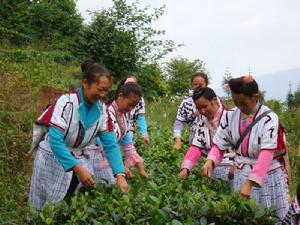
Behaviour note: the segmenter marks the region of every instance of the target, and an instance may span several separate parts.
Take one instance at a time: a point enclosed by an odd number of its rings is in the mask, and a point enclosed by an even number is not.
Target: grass
[[[0,63],[0,158],[0,224],[22,224],[25,215],[27,211],[27,206],[29,185],[32,167],[33,157],[27,158],[25,155],[29,149],[31,143],[32,127],[36,112],[39,88],[43,85],[53,86],[65,89],[70,89],[77,86],[80,80],[79,66],[70,64],[60,64],[46,61],[38,62],[33,61],[24,63],[17,63],[1,58]]]

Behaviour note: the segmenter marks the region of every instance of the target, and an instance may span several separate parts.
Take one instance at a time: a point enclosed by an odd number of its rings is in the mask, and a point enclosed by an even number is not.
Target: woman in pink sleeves
[[[206,157],[213,144],[212,141],[213,136],[219,124],[221,116],[225,112],[225,108],[223,104],[218,99],[215,93],[211,88],[206,87],[200,88],[195,89],[192,97],[197,109],[200,114],[196,116],[193,122],[192,126],[191,143],[183,160],[181,167],[181,171],[178,176],[183,179],[187,178],[190,172],[195,165],[198,161],[201,155],[203,155]],[[230,180],[228,177],[229,170],[233,163],[234,153],[229,151],[226,153],[222,162],[213,173],[213,179],[219,178],[229,183],[230,185]]]
[[[285,152],[285,136],[284,131],[279,122],[278,116],[267,107],[259,102],[259,90],[257,82],[250,76],[242,76],[242,77],[231,79],[229,85],[232,94],[232,98],[236,107],[223,114],[219,126],[213,139],[214,145],[208,155],[206,162],[201,171],[204,176],[211,177],[214,168],[217,167],[222,160],[226,149],[230,147],[235,147],[237,168],[234,174],[234,189],[242,198],[255,198],[257,202],[266,206],[276,208],[277,214],[280,221],[284,218],[289,208],[287,186],[285,179],[283,156]]]
[[[108,112],[112,120],[113,124],[114,131],[117,137],[118,142],[121,146],[125,156],[125,160],[124,163],[127,176],[130,178],[134,175],[130,171],[130,167],[136,167],[139,173],[144,176],[148,178],[148,175],[144,168],[143,163],[143,159],[137,152],[130,131],[130,117],[129,113],[139,102],[143,94],[141,87],[136,83],[132,82],[128,82],[121,86],[116,94],[115,99],[111,102],[106,104],[108,109]]]
[[[182,102],[181,103],[178,109],[176,119],[174,123],[173,130],[173,134],[175,142],[173,147],[177,150],[179,150],[182,146],[182,144],[181,135],[184,128],[184,124],[188,124],[191,125],[196,117],[197,113],[197,110],[193,100],[191,96],[186,96]],[[199,87],[207,87],[208,85],[208,77],[205,73],[201,72],[196,72],[198,73],[193,74],[191,78],[191,86],[192,90],[194,90]]]

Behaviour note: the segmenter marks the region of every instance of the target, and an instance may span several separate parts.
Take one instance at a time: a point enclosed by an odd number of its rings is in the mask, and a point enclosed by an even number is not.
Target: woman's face
[[[130,112],[139,102],[141,98],[142,97],[140,97],[133,93],[129,93],[129,95],[128,96],[124,96],[121,92],[116,100],[116,103],[120,112],[125,113]]]
[[[196,100],[195,103],[196,106],[199,112],[199,113],[203,115],[209,119],[212,119],[216,113],[218,109],[218,104],[217,99],[215,96],[212,100],[208,100],[202,96]]]
[[[248,96],[241,93],[242,94],[238,94],[232,93],[232,99],[236,107],[238,107],[244,114],[248,114],[252,113],[252,111],[256,105],[258,97],[258,94],[255,94],[251,96]]]
[[[197,87],[207,87],[207,84],[205,82],[204,78],[203,78],[200,76],[196,76],[193,80],[191,86],[194,91]]]
[[[109,78],[105,76],[99,76],[98,80],[97,81],[90,84],[88,84],[87,80],[83,80],[82,86],[83,84],[83,90],[85,101],[89,104],[94,104],[98,101],[104,101],[104,100],[108,93],[109,89],[111,86],[111,82]]]

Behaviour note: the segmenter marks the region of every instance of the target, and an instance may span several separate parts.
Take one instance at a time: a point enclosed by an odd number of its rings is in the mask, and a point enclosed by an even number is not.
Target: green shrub
[[[29,36],[18,32],[13,30],[2,27],[0,27],[0,41],[3,42],[8,41],[10,45],[15,45],[19,46],[20,45],[24,45],[28,44],[32,41],[30,37]]]
[[[71,62],[75,60],[75,58],[72,54],[68,52],[56,51],[47,52],[31,50],[7,50],[3,49],[1,50],[0,51],[0,57],[9,61],[14,62],[22,63],[27,62],[48,62],[50,61],[63,64],[63,63],[67,63]]]
[[[179,169],[178,164],[181,160],[182,154],[172,151],[172,142],[170,130],[154,123],[149,126],[153,144],[146,147],[138,143],[138,149],[145,159],[146,168],[149,172],[150,178],[146,179],[138,176],[135,180],[130,181],[130,192],[127,194],[123,194],[115,187],[110,187],[104,184],[99,184],[95,190],[84,190],[76,193],[69,204],[63,201],[57,205],[50,204],[38,213],[33,211],[29,214],[27,223],[32,224],[121,224],[215,224],[221,225],[224,224],[238,225],[249,224],[258,224],[263,225],[270,224],[274,224],[275,219],[275,211],[256,204],[254,200],[246,201],[241,199],[234,193],[230,189],[225,182],[218,180],[213,182],[205,178],[200,177],[195,170],[187,180],[183,181],[177,178],[177,174]]]

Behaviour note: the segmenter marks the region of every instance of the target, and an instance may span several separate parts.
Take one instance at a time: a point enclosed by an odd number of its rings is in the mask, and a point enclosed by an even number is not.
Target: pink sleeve
[[[258,158],[252,169],[252,171],[248,179],[255,182],[256,183],[260,186],[262,185],[264,180],[267,175],[269,167],[273,159],[274,155],[274,151],[272,150],[261,150],[259,154]]]
[[[213,161],[215,166],[216,167],[222,160],[225,152],[219,149],[217,145],[214,145],[209,152],[208,157],[207,155],[207,159],[209,159]]]
[[[201,155],[201,149],[198,147],[194,146],[190,146],[187,151],[184,157],[183,161],[181,165],[181,169],[185,168],[191,171],[191,170],[195,165],[198,161]]]

